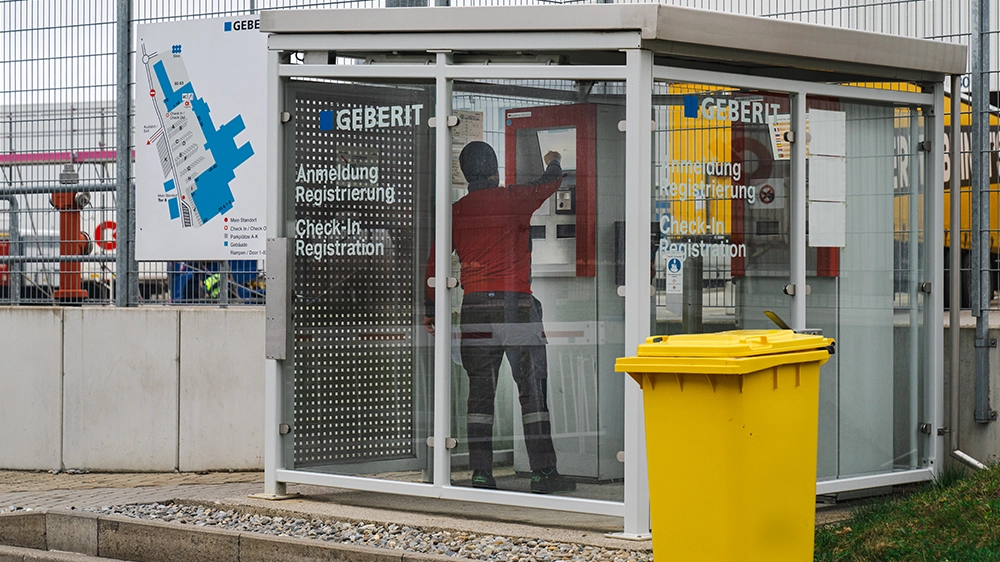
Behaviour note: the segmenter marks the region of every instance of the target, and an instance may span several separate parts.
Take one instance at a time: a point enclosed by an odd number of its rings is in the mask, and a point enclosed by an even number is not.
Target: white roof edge
[[[547,31],[602,31],[641,30],[643,38],[653,38],[655,34],[658,4],[611,5],[607,4],[584,4],[580,5],[537,5],[515,6],[364,8],[304,10],[266,10],[261,12],[261,31],[275,33],[375,33],[461,32],[465,31],[486,32]]]
[[[891,67],[945,74],[962,74],[966,72],[968,60],[967,47],[960,44],[864,31],[817,24],[738,14],[726,14],[722,17],[716,12],[681,7],[661,6],[656,39],[682,43],[695,44],[704,43],[705,35],[703,30],[708,26],[718,40],[714,47],[771,54],[785,54],[817,60],[827,60],[872,66]]]
[[[707,38],[713,41],[712,48],[771,55],[792,55],[818,61],[827,60],[867,66],[890,67],[940,74],[963,74],[967,68],[967,48],[963,45],[761,17],[656,4],[586,4],[510,6],[384,8],[297,10],[269,10],[261,12],[261,30],[272,33],[429,33],[474,32],[481,33],[566,31],[638,31],[644,40],[704,46]]]

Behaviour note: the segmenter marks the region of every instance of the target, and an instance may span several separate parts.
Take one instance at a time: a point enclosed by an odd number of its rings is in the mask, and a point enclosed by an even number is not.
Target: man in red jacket
[[[496,482],[492,475],[494,406],[498,373],[505,353],[518,387],[525,441],[532,473],[531,491],[537,493],[557,493],[575,490],[575,482],[557,473],[547,403],[547,362],[541,303],[531,294],[530,217],[558,188],[563,180],[559,152],[549,152],[544,156],[545,172],[539,179],[525,185],[499,186],[497,155],[487,143],[476,141],[465,146],[458,161],[468,183],[468,194],[452,205],[453,247],[461,262],[461,281],[464,292],[461,314],[461,358],[469,379],[467,424],[469,455],[474,487],[496,489]],[[428,304],[424,325],[433,333],[433,290],[428,289]],[[434,272],[434,252],[432,248],[427,270],[428,277]]]

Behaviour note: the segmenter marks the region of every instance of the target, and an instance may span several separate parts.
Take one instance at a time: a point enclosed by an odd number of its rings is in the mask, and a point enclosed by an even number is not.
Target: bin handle
[[[765,316],[769,319],[780,329],[787,330],[791,329],[777,314],[770,310],[764,310],[763,312]]]
[[[790,326],[787,325],[777,314],[770,310],[764,310],[763,313],[769,319],[780,329],[785,330],[792,330]],[[796,334],[818,335],[822,336],[822,330],[812,329],[805,329],[803,330],[793,330]],[[834,354],[832,350],[830,354]]]
[[[750,337],[745,340],[748,346],[753,349],[755,348],[757,349],[771,347],[771,345],[764,334],[759,336]]]

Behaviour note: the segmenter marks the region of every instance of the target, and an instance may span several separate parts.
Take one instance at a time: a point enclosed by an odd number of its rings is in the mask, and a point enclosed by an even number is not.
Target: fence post
[[[989,336],[989,320],[992,295],[990,245],[990,154],[989,133],[990,57],[989,44],[990,0],[979,0],[972,3],[971,56],[972,100],[972,137],[971,141],[972,177],[971,207],[972,211],[972,245],[971,249],[972,283],[971,297],[972,313],[977,319],[975,341],[976,372],[975,395],[975,420],[980,423],[987,423],[996,420],[996,413],[990,406],[989,386],[990,378],[989,349],[996,346]]]
[[[115,291],[115,305],[120,307],[135,306],[138,302],[138,283],[134,247],[135,234],[134,199],[134,185],[131,181],[131,103],[130,82],[131,78],[132,12],[132,0],[117,0],[117,29],[116,136],[116,218],[118,234],[117,241]]]

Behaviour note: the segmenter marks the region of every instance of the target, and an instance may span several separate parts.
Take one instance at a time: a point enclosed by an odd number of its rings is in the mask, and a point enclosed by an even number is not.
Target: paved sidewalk
[[[37,509],[60,508],[91,508],[125,504],[176,501],[230,508],[240,507],[263,511],[286,511],[317,518],[377,522],[517,537],[523,537],[632,550],[650,550],[652,541],[629,541],[606,536],[621,530],[621,518],[507,506],[497,506],[445,500],[432,500],[394,495],[301,485],[288,485],[288,492],[303,494],[297,498],[280,501],[268,501],[247,497],[263,491],[263,473],[247,472],[193,474],[153,473],[87,473],[79,474],[63,473],[0,471],[0,511],[12,507]],[[820,506],[817,510],[817,525],[841,520],[850,514],[847,506]]]
[[[100,507],[121,504],[161,502],[184,497],[194,500],[217,501],[232,497],[240,497],[259,492],[263,485],[262,473],[162,474],[158,473],[140,474],[125,473],[121,474],[90,473],[78,474],[63,473],[0,471],[0,509],[15,507],[39,509]]]
[[[267,512],[286,511],[317,518],[390,523],[432,529],[448,529],[478,533],[531,538],[634,550],[651,550],[651,541],[631,541],[606,537],[606,533],[621,532],[621,519],[616,517],[560,512],[511,506],[489,506],[485,510],[483,504],[443,500],[432,500],[395,495],[302,485],[288,485],[288,492],[302,494],[296,498],[279,501],[253,499],[249,495],[263,492],[263,473],[209,473],[205,474],[137,473],[64,473],[0,471],[0,511],[11,507],[36,509],[105,507],[111,505],[176,501],[182,503],[206,504],[216,507],[240,507]]]
[[[132,488],[189,485],[205,485],[243,483],[256,483],[263,486],[263,474],[259,472],[217,472],[195,473],[88,473],[62,472],[55,474],[44,471],[20,471],[0,470],[0,497],[9,492],[47,491],[56,490],[77,490],[101,488]]]

